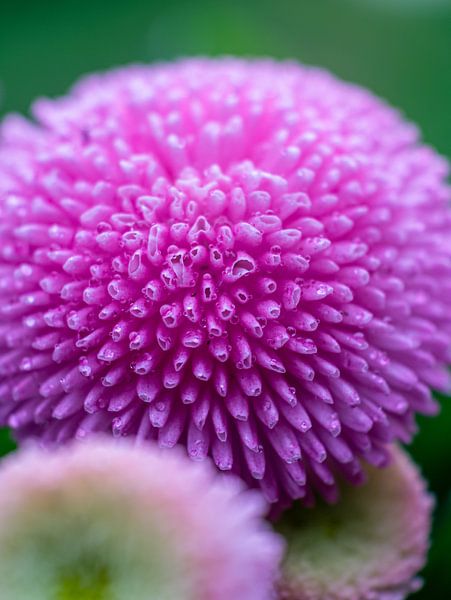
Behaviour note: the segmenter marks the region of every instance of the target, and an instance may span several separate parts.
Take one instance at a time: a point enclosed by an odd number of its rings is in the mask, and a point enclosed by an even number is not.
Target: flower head
[[[118,443],[106,438],[66,446],[52,453],[45,450],[27,449],[5,460],[0,468],[0,485],[5,492],[0,499],[0,597],[4,600],[73,600],[147,600],[154,598],[165,600],[227,600],[234,598],[257,600],[272,598],[273,582],[282,550],[282,541],[261,522],[264,504],[255,491],[243,491],[239,479],[219,477],[207,463],[195,464],[177,450],[171,452],[159,450],[155,445],[133,446],[128,442]]]
[[[402,600],[411,592],[417,589],[421,582],[416,576],[425,563],[430,525],[432,501],[414,464],[401,450],[393,448],[393,464],[385,470],[370,469],[368,486],[359,487],[347,487],[340,505],[319,507],[311,511],[296,506],[286,513],[279,524],[279,528],[287,538],[288,546],[280,592],[280,600]]]
[[[443,388],[448,382],[444,367],[449,349],[451,316],[445,302],[451,291],[451,216],[445,162],[430,149],[419,144],[416,130],[368,92],[338,81],[325,72],[286,62],[225,60],[192,60],[153,67],[132,67],[82,80],[69,95],[56,101],[42,100],[34,105],[35,123],[9,116],[1,127],[0,158],[0,284],[1,292],[0,421],[14,428],[19,438],[38,437],[47,444],[101,431],[156,440],[166,448],[182,442],[194,460],[211,456],[220,470],[233,470],[250,484],[261,487],[269,501],[311,500],[314,487],[330,501],[336,498],[335,474],[337,470],[356,483],[363,477],[360,459],[379,466],[387,461],[386,443],[396,438],[407,442],[414,430],[414,413],[435,411],[428,386]]]

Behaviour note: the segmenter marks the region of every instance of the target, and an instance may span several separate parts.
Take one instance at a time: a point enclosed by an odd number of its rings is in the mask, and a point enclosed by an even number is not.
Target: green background
[[[0,115],[13,110],[26,112],[35,96],[61,94],[83,73],[135,61],[148,61],[192,54],[231,54],[288,57],[329,68],[342,78],[363,84],[398,107],[421,127],[426,141],[451,158],[451,0],[225,0],[221,2],[166,0],[158,2],[137,0],[111,1],[93,0],[0,0]],[[433,540],[429,563],[425,570],[426,585],[415,599],[451,599],[451,400],[442,397],[441,417],[432,420],[420,419],[420,432],[411,449],[437,498]],[[0,448],[3,453],[12,448],[7,431],[0,434]]]

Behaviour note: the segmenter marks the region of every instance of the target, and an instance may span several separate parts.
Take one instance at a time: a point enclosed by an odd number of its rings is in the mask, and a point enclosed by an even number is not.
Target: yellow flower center
[[[57,595],[55,600],[108,600],[110,597],[110,583],[107,570],[103,568],[91,571],[85,568],[82,573],[78,572],[66,574],[61,578],[58,589]]]

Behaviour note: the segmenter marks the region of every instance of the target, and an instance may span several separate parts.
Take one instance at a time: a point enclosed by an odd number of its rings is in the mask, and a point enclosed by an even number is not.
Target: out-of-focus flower
[[[207,463],[195,464],[177,450],[171,452],[159,450],[156,446],[132,447],[129,442],[118,443],[106,438],[70,445],[51,453],[45,450],[27,449],[5,460],[0,468],[0,591],[1,600],[151,600],[229,600],[233,598],[256,600],[273,598],[273,585],[283,545],[280,539],[261,520],[264,504],[256,491],[243,491],[239,479],[220,477]]]
[[[280,596],[281,600],[402,600],[411,592],[418,588],[421,582],[416,576],[424,564],[428,545],[432,501],[414,464],[401,450],[393,448],[393,464],[385,470],[370,469],[368,485],[361,487],[348,487],[339,506],[317,507],[313,512],[296,506],[284,515],[278,527],[287,536],[288,547]]]
[[[260,486],[268,500],[289,503],[294,497],[311,501],[313,487],[331,502],[336,498],[335,474],[338,470],[353,482],[362,480],[361,458],[379,467],[387,461],[386,444],[395,438],[408,442],[414,430],[414,412],[432,413],[435,409],[428,387],[444,388],[449,381],[444,367],[450,342],[451,223],[445,161],[419,142],[415,128],[366,91],[338,81],[327,73],[288,62],[225,60],[191,60],[153,67],[133,67],[85,79],[67,96],[56,101],[40,100],[34,107],[35,123],[9,116],[0,132],[0,284],[1,294],[0,421],[14,428],[19,438],[40,437],[43,443],[60,442],[99,431],[156,440],[167,448],[181,441],[194,460],[211,456],[219,469],[235,471],[251,485]]]

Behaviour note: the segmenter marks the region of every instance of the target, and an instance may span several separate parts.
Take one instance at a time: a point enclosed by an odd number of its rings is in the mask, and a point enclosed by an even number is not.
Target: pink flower
[[[349,487],[344,491],[342,502],[335,507],[323,506],[309,512],[296,506],[285,514],[277,528],[286,535],[288,546],[280,592],[280,600],[402,600],[421,585],[421,581],[415,576],[425,563],[430,525],[432,501],[415,466],[403,451],[393,448],[393,464],[386,470],[369,470],[369,485],[358,488]]]
[[[78,599],[147,600],[154,598],[165,600],[260,600],[273,598],[273,584],[282,550],[283,543],[262,521],[264,503],[256,491],[243,491],[239,479],[219,477],[207,463],[194,464],[178,451],[160,451],[155,445],[131,446],[130,442],[117,443],[106,437],[84,443],[72,444],[53,452],[31,448],[6,459],[0,468],[0,487],[8,491],[0,496],[0,597],[4,600],[46,600],[50,598]]]
[[[211,456],[219,469],[233,471],[280,505],[299,497],[310,503],[314,488],[330,501],[336,499],[336,472],[357,483],[364,477],[360,459],[381,467],[387,460],[386,444],[395,439],[407,442],[414,431],[414,412],[434,413],[429,387],[444,388],[449,380],[444,366],[449,357],[451,317],[447,302],[451,292],[451,219],[445,161],[419,142],[415,128],[366,91],[338,81],[325,72],[285,62],[225,60],[195,60],[151,67],[132,67],[84,79],[64,99],[39,101],[34,105],[35,124],[13,115],[2,124],[0,148],[0,283],[2,299],[0,332],[1,422],[14,428],[19,439],[39,437],[45,445],[102,431],[156,440],[165,448],[182,442],[194,460]]]

